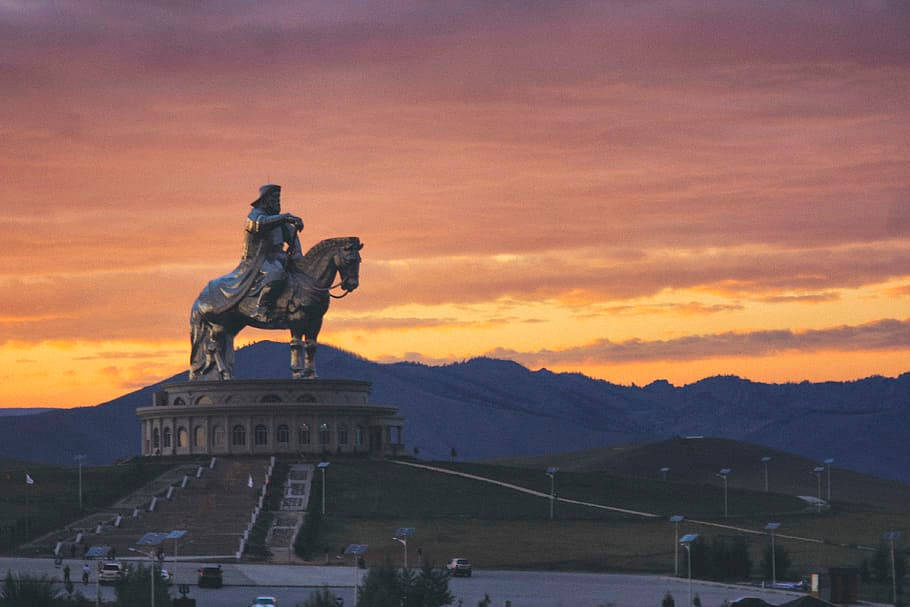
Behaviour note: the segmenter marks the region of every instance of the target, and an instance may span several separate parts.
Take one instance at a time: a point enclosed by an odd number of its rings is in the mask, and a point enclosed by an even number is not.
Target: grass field
[[[741,490],[729,491],[730,519],[722,518],[723,490],[711,485],[624,478],[595,472],[561,473],[557,476],[560,496],[660,514],[660,519],[647,519],[576,506],[559,506],[557,521],[548,521],[549,501],[485,483],[386,462],[363,461],[353,462],[335,461],[328,470],[326,486],[327,516],[319,539],[333,556],[349,543],[369,543],[368,561],[375,563],[388,558],[401,563],[403,547],[391,539],[396,527],[411,526],[418,530],[408,545],[412,564],[418,549],[439,564],[457,555],[471,559],[480,568],[516,568],[570,570],[672,572],[674,564],[675,530],[665,517],[674,513],[760,531],[771,520],[782,522],[779,534],[823,539],[822,544],[777,538],[790,554],[797,572],[825,571],[829,566],[856,566],[872,553],[858,549],[857,545],[875,546],[884,530],[910,528],[910,514],[906,510],[885,511],[848,504],[820,514],[805,509],[803,502],[791,496]],[[540,471],[494,465],[437,463],[443,467],[492,478],[548,493],[550,480]],[[756,572],[769,537],[710,527],[684,521],[679,533],[700,533],[709,540],[718,535],[744,535],[749,546]]]
[[[16,545],[78,519],[82,515],[108,506],[121,497],[144,485],[173,466],[173,462],[144,462],[137,459],[129,463],[110,466],[83,466],[82,475],[83,497],[83,511],[79,511],[78,492],[78,469],[24,463],[6,460],[0,461],[0,551],[8,552]],[[26,472],[36,482],[27,486],[25,479]]]

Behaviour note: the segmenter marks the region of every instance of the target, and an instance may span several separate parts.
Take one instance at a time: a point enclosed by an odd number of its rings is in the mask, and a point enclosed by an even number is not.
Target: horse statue
[[[290,329],[290,367],[294,379],[316,379],[315,360],[318,335],[331,297],[341,298],[359,286],[360,249],[364,246],[357,237],[328,238],[316,244],[304,255],[291,256],[287,263],[287,281],[276,299],[274,315],[265,320],[257,313],[257,289],[252,289],[238,301],[225,309],[223,289],[231,274],[210,281],[193,304],[190,317],[191,339],[190,380],[232,380],[234,359],[234,338],[246,325],[264,329]],[[336,287],[342,287],[343,295],[335,295],[330,292]],[[340,275],[340,282],[333,285],[336,275]],[[306,354],[301,365],[301,350]]]

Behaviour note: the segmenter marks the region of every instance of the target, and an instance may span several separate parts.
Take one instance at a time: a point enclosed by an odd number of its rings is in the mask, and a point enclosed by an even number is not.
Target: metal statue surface
[[[254,207],[247,218],[242,259],[232,272],[209,282],[194,302],[191,312],[191,347],[190,380],[220,380],[233,378],[234,338],[246,326],[267,329],[290,329],[291,370],[294,379],[316,378],[314,362],[318,336],[331,295],[330,290],[339,285],[346,293],[358,288],[361,243],[357,237],[330,238],[317,243],[306,254],[302,254],[298,234],[303,228],[303,221],[295,215],[280,212],[280,186],[270,184],[260,187],[260,196],[250,204]],[[333,286],[334,277],[340,274],[341,281]],[[305,358],[301,364],[301,350]]]

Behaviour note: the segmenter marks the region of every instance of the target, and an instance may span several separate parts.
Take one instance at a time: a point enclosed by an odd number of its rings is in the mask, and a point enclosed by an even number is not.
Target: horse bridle
[[[329,296],[336,299],[340,299],[345,297],[353,291],[343,289],[344,293],[340,295],[336,295],[330,292],[334,289],[342,285],[345,279],[343,278],[337,283],[327,288],[319,287],[314,285],[312,288],[319,291],[327,292]],[[339,274],[342,264],[337,264],[339,268]]]

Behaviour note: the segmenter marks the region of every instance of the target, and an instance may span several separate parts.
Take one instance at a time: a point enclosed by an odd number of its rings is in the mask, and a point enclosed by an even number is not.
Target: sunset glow
[[[360,289],[330,309],[320,340],[379,361],[417,360],[437,364],[488,354],[555,371],[576,371],[617,383],[642,385],[663,377],[678,385],[719,373],[763,381],[842,380],[910,371],[910,4],[897,2],[584,2],[139,2],[0,0],[0,162],[0,236],[0,407],[93,405],[187,369],[189,308],[206,281],[230,271],[239,260],[243,222],[260,184],[281,183],[283,209],[304,217],[304,249],[326,237],[356,235],[364,242]],[[247,330],[236,341],[287,340],[286,333]]]

